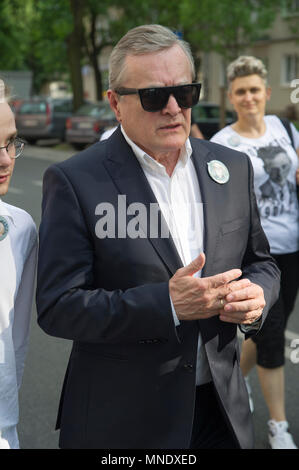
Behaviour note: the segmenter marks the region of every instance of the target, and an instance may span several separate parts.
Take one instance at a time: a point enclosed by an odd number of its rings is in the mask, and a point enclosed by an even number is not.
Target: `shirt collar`
[[[15,226],[16,224],[12,213],[9,209],[7,204],[3,204],[5,203],[3,202],[0,197],[0,216],[8,217]]]
[[[165,167],[150,156],[130,139],[127,135],[122,126],[121,127],[121,131],[124,137],[128,144],[132,149],[142,168],[148,169],[152,171],[162,173],[166,173]],[[192,153],[192,149],[191,144],[189,138],[188,138],[185,143],[182,149],[181,148],[179,159],[175,168],[179,167],[184,168],[189,161]]]

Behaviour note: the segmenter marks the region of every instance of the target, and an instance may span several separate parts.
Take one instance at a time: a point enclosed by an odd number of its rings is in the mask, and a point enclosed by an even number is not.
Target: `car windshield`
[[[110,105],[107,103],[102,103],[101,105],[89,104],[85,104],[78,109],[75,114],[77,116],[85,116],[98,117],[102,117],[103,113],[107,112],[110,108]]]
[[[46,112],[46,102],[42,101],[40,102],[24,102],[20,107],[18,111],[19,114],[45,114]]]

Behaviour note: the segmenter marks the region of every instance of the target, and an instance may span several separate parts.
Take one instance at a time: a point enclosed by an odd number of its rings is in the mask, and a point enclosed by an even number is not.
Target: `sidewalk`
[[[45,146],[45,144],[41,145],[26,145],[24,151],[24,157],[40,159],[41,160],[48,161],[56,163],[56,162],[60,162],[79,152],[72,148],[67,144],[62,144],[49,146]]]

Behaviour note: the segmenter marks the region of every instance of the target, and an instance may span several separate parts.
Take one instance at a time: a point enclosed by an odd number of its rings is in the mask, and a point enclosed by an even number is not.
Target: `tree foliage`
[[[231,60],[238,56],[242,50],[264,35],[272,24],[278,12],[281,5],[281,0],[239,0],[234,2],[230,0],[208,0],[203,1],[193,0],[180,0],[180,15],[181,21],[184,26],[184,32],[187,38],[194,47],[204,51],[216,51],[227,60]]]
[[[21,2],[14,0],[0,0],[0,69],[7,70],[17,70],[26,68],[26,56],[29,40],[27,32],[27,24],[25,19],[24,21],[24,10],[28,11],[30,9],[30,5],[21,5]]]
[[[37,93],[44,82],[70,76],[74,94],[82,101],[82,88],[78,74],[78,68],[85,64],[89,64],[93,67],[97,84],[98,100],[102,97],[102,79],[98,59],[106,45],[114,45],[121,36],[131,28],[142,24],[155,23],[162,24],[182,33],[184,38],[189,42],[196,58],[201,51],[216,51],[227,60],[234,58],[246,47],[265,34],[271,25],[280,6],[282,0],[179,0],[104,0],[0,0],[0,69],[31,69],[34,73],[34,88]]]

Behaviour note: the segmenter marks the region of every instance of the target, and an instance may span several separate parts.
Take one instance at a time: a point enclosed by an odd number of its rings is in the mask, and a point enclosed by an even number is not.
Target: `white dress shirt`
[[[161,209],[163,215],[169,227],[170,232],[184,266],[188,265],[192,261],[203,251],[203,240],[204,226],[203,207],[199,185],[195,169],[191,159],[192,149],[189,139],[185,143],[171,177],[167,173],[165,167],[147,154],[134,143],[126,134],[123,128],[121,128],[124,137],[132,149],[141,166]],[[206,383],[212,380],[204,347],[202,343],[201,335],[199,333],[196,373],[196,384],[199,385]],[[175,313],[172,301],[171,302],[175,325],[179,325],[179,321]],[[201,273],[199,270],[194,276],[200,277]]]
[[[0,214],[8,224],[8,235],[0,241],[0,449],[14,449],[19,448],[19,444],[16,426],[19,418],[18,391],[21,384],[28,341],[30,320],[32,305],[37,252],[37,233],[35,225],[30,215],[23,210],[5,203],[0,198]]]

